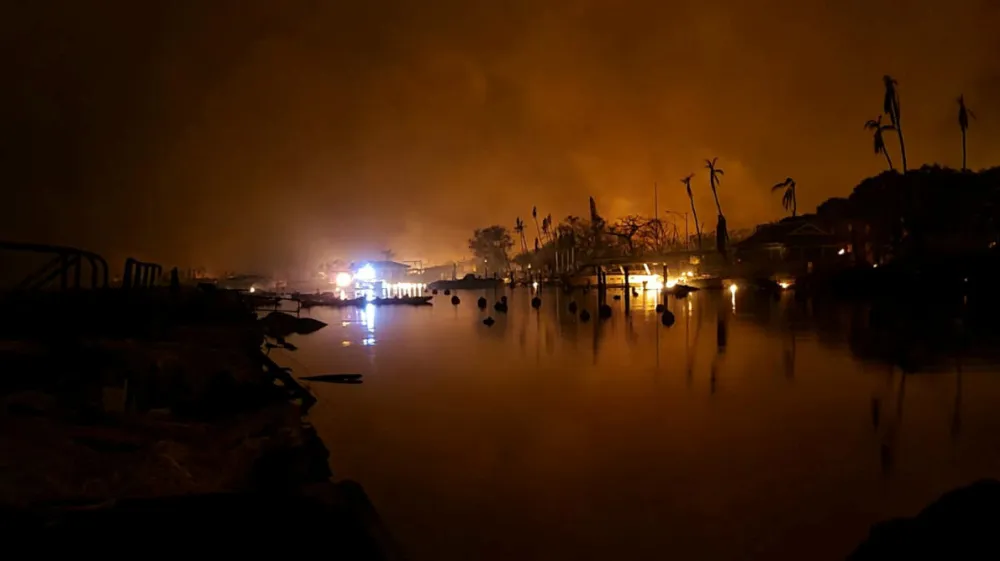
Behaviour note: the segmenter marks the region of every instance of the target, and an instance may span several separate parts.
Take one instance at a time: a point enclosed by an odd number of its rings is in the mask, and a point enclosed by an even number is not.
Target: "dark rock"
[[[489,316],[483,320],[483,324],[489,327],[493,325],[494,325],[495,321],[491,316]]]
[[[495,311],[503,313],[505,313],[508,311],[508,307],[506,303],[502,301],[500,301],[495,303],[494,307]]]
[[[443,293],[445,294],[443,295],[450,295],[451,292],[450,289],[445,289]]]
[[[460,299],[457,295],[453,295],[451,299],[451,303],[454,305],[456,305],[460,304]],[[448,292],[447,290],[446,293]]]
[[[542,302],[540,298],[536,296],[532,298],[531,302],[531,306],[536,309],[537,309],[541,306]]]
[[[432,295],[436,295],[438,294],[438,290],[436,289],[432,289]]]
[[[601,304],[598,311],[599,317],[603,319],[609,319],[612,315],[612,309],[609,305],[605,304]]]
[[[571,301],[568,306],[568,309],[570,313],[575,314],[577,311],[577,304],[575,301]]]
[[[1000,542],[996,538],[996,528],[1000,527],[1000,480],[983,480],[969,486],[948,492],[913,518],[893,519],[873,526],[867,539],[848,557],[848,561],[858,561],[894,559],[1000,559]]]
[[[665,311],[665,306],[661,303],[662,304],[657,304],[655,308],[656,313],[661,314]]]
[[[477,306],[481,309],[486,309],[487,305],[487,301],[485,297],[480,297],[477,301]]]
[[[621,300],[621,295],[616,294],[614,295],[613,296],[613,300],[617,301]]]
[[[591,316],[589,312],[585,309],[581,311],[579,316],[581,321],[586,322],[590,320]]]

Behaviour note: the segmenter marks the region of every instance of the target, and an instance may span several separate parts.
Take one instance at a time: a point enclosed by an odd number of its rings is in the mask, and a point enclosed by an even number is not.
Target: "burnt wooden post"
[[[629,280],[629,267],[624,265],[623,269],[625,289],[625,314],[627,317],[630,313],[630,302],[632,295],[632,291],[631,286]]]

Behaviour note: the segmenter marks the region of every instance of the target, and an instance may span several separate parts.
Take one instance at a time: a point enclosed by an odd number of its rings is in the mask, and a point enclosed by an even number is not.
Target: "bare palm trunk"
[[[716,202],[718,213],[721,217],[723,215],[715,186],[713,180],[712,185],[712,190],[715,202]]]
[[[962,171],[965,171],[967,169],[967,165],[966,158],[967,160],[966,141],[966,131],[963,127],[962,132]]]
[[[896,123],[896,129],[900,144],[901,155],[902,163],[902,168],[904,175],[907,170],[907,163],[905,147],[904,139],[898,117],[897,116]]]
[[[881,150],[884,155],[887,161],[888,166],[890,171],[894,171],[894,167],[891,159],[889,154],[887,150]]]
[[[792,201],[793,203],[792,216],[794,219],[797,215],[797,197],[793,191]]]
[[[534,221],[534,222],[536,226],[536,232],[537,238],[535,239],[543,240],[537,219],[535,216]]]
[[[691,205],[693,217],[695,222],[699,251],[701,248],[701,232],[700,223],[698,219],[695,205],[693,197],[689,197]]]

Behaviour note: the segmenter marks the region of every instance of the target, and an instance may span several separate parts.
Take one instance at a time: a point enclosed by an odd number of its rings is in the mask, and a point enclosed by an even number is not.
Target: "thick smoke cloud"
[[[654,181],[660,184],[660,209],[688,209],[680,178],[693,171],[700,217],[714,224],[714,204],[702,166],[704,158],[718,156],[726,173],[719,197],[732,227],[746,227],[784,214],[769,186],[789,175],[799,182],[799,209],[808,210],[832,195],[846,195],[858,181],[884,167],[861,124],[881,111],[881,76],[889,72],[899,80],[910,167],[933,161],[958,167],[961,157],[955,98],[962,92],[978,116],[970,131],[970,166],[983,167],[1000,162],[1000,38],[1000,5],[988,0],[838,1],[500,2],[355,2],[227,0],[150,3],[46,1],[8,7],[0,22],[9,89],[0,94],[0,114],[7,126],[1,154],[9,195],[0,236],[88,246],[115,258],[130,254],[167,263],[276,271],[298,270],[337,255],[355,259],[392,248],[398,257],[434,261],[463,256],[469,232],[477,226],[529,218],[532,205],[557,218],[587,212],[587,196],[594,195],[604,215],[652,212]]]

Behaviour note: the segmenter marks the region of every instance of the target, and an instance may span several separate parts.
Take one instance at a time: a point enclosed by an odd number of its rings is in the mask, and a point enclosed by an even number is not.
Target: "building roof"
[[[366,261],[355,264],[355,268],[367,264],[376,269],[409,269],[410,266],[402,263],[391,261],[384,261]]]
[[[812,219],[805,217],[785,218],[778,222],[759,226],[753,234],[733,246],[737,249],[746,249],[770,246],[789,246],[793,247],[825,245],[834,245],[840,242],[837,236],[821,227]]]

